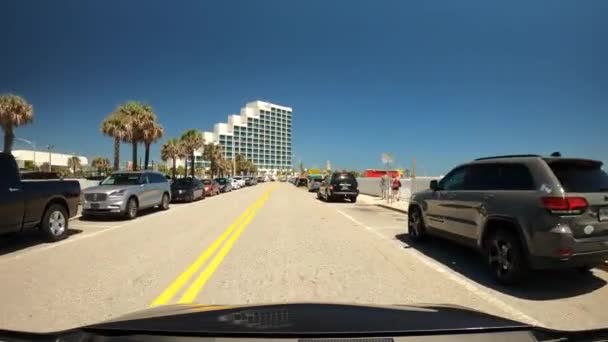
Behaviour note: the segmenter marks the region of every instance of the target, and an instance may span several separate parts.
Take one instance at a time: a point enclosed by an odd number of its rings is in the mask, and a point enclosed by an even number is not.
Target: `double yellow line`
[[[220,248],[219,251],[184,292],[177,303],[192,303],[198,295],[208,280],[210,279],[243,231],[248,225],[269,197],[274,187],[268,190],[240,215],[196,260],[182,273],[152,302],[151,307],[168,304],[199,270],[212,255]]]

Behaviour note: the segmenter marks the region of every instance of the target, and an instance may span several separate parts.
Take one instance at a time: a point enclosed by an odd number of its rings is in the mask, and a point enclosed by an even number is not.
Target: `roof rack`
[[[493,159],[504,158],[512,158],[531,157],[541,157],[540,155],[530,154],[521,154],[517,155],[504,155],[498,156],[484,157],[475,159],[476,161],[483,160]]]

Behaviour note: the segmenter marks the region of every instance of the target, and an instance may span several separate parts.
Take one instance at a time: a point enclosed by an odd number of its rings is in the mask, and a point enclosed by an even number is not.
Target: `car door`
[[[200,180],[196,179],[194,181],[194,187],[195,197],[203,197],[204,193],[204,185]]]
[[[160,205],[162,201],[162,197],[164,189],[165,180],[163,176],[159,174],[155,173],[148,173],[148,177],[153,193],[151,196],[154,203],[153,205]]]
[[[143,173],[140,177],[139,184],[140,184],[139,197],[140,204],[140,208],[145,208],[154,205],[154,201],[153,194],[154,192],[151,185],[147,174]]]
[[[427,209],[425,215],[426,221],[428,225],[434,228],[451,233],[453,228],[450,225],[450,215],[453,215],[452,203],[450,201],[455,195],[459,191],[463,189],[465,176],[467,171],[466,166],[462,166],[456,168],[446,175],[438,184],[438,188],[427,201]]]
[[[2,177],[0,180],[0,219],[0,233],[10,232],[20,230],[22,226],[22,220],[24,216],[25,204],[24,191],[20,184],[17,180],[13,180],[7,177]]]

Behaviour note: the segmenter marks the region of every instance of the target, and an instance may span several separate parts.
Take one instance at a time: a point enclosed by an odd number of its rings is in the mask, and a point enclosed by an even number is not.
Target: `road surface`
[[[327,203],[317,200],[314,195],[287,183],[265,183],[189,204],[174,204],[165,212],[148,211],[134,221],[106,220],[85,221],[80,218],[71,221],[71,234],[68,239],[54,244],[42,243],[34,232],[0,240],[0,328],[36,331],[49,331],[93,323],[157,305],[192,302],[211,304],[228,304],[317,301],[387,304],[455,304],[514,319],[559,329],[578,329],[608,326],[608,273],[598,269],[587,275],[573,271],[536,273],[525,286],[514,288],[499,287],[492,282],[481,260],[474,252],[437,239],[422,246],[409,246],[405,214],[363,203]]]

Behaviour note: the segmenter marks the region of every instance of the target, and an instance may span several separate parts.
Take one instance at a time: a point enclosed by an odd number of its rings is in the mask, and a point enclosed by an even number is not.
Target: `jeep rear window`
[[[583,193],[596,192],[608,192],[608,175],[601,167],[602,163],[589,161],[557,161],[549,163],[549,165],[563,187],[564,191],[569,192],[579,192]]]

